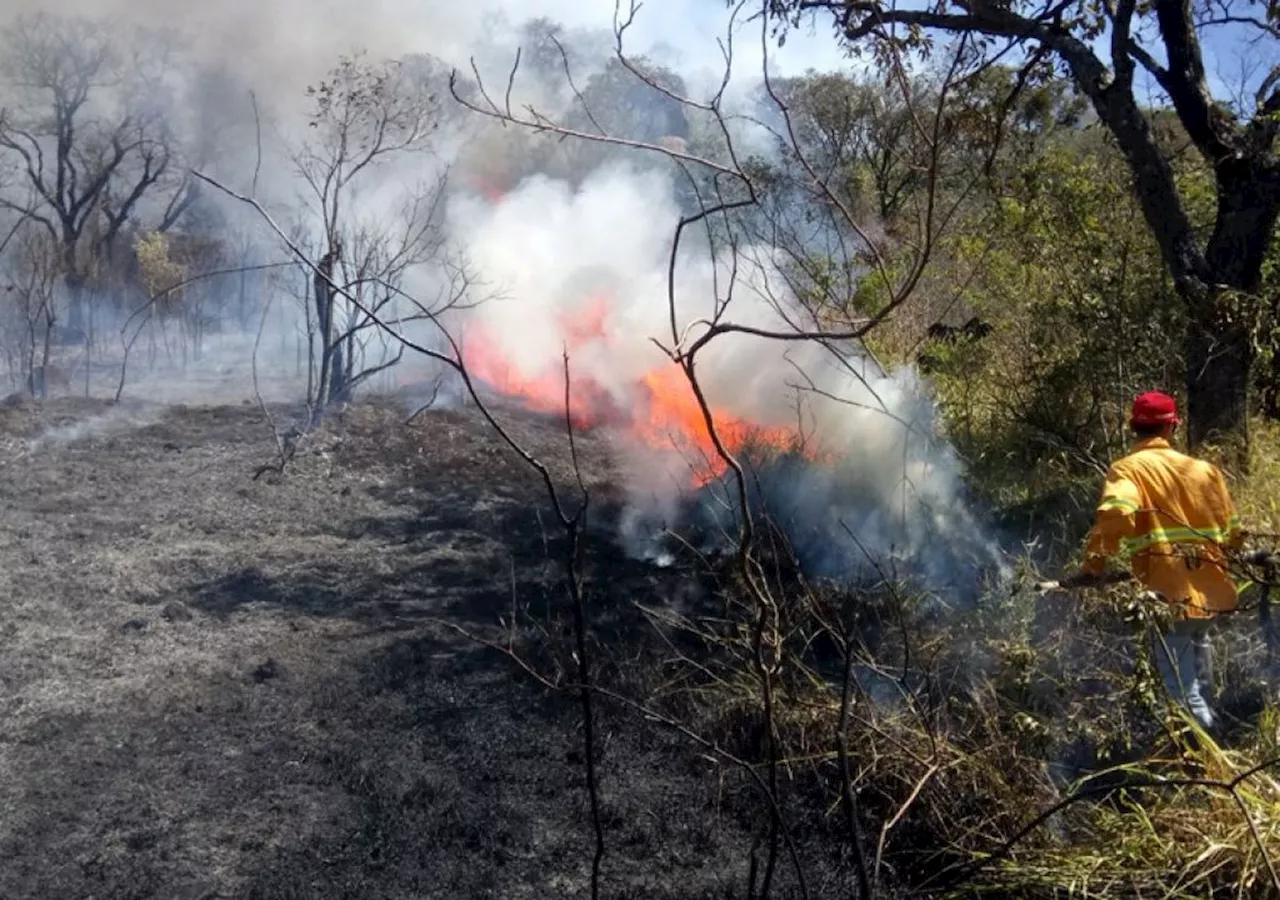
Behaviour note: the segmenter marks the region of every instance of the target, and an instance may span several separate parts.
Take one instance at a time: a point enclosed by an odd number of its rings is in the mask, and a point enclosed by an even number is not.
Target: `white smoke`
[[[936,414],[927,390],[910,369],[882,374],[855,353],[838,356],[825,346],[730,333],[715,336],[698,357],[699,381],[722,426],[733,420],[805,433],[821,462],[773,463],[753,491],[787,531],[804,563],[817,573],[846,576],[863,564],[898,556],[907,570],[940,584],[970,577],[984,566],[999,566],[999,555],[963,499],[962,467],[949,446],[934,435]],[[675,366],[654,342],[673,343],[666,273],[679,214],[672,173],[615,163],[590,174],[578,188],[541,176],[529,179],[494,204],[476,197],[461,198],[449,209],[449,228],[498,296],[469,314],[461,329],[479,327],[493,352],[525,383],[556,385],[567,337],[565,324],[589,318],[590,303],[606,301],[599,334],[572,347],[570,365],[574,383],[599,385],[625,410],[640,379],[657,369]],[[676,261],[674,291],[676,332],[695,340],[734,286],[721,321],[773,331],[788,331],[783,314],[795,315],[798,307],[770,266],[768,248],[741,248],[736,282],[727,259],[714,264],[705,244],[694,239]],[[689,512],[690,459],[659,453],[624,423],[615,438],[630,478],[631,503],[621,533],[631,552],[657,558],[662,552],[654,539],[661,525],[699,516],[721,536],[733,533],[734,498],[712,486]]]
[[[100,440],[156,424],[163,418],[165,406],[155,403],[125,403],[113,407],[106,412],[84,419],[48,428],[26,442],[25,451],[27,455],[52,447],[63,447],[86,440]]]
[[[600,334],[573,341],[571,364],[576,386],[598,385],[622,408],[634,407],[641,378],[673,366],[655,342],[695,341],[733,291],[723,319],[756,329],[788,330],[781,313],[795,310],[765,246],[740,248],[736,259],[714,259],[695,232],[675,265],[674,334],[667,282],[672,239],[679,219],[675,169],[610,162],[569,182],[542,175],[527,178],[496,203],[454,190],[445,217],[446,236],[480,281],[475,293],[495,296],[456,323],[464,334],[480,329],[503,361],[527,380],[557,374],[569,326],[589,318],[587,305],[605,302]],[[818,345],[727,334],[718,336],[698,356],[700,383],[722,426],[735,418],[766,428],[799,429],[837,462],[775,471],[765,492],[787,501],[793,537],[845,559],[899,551],[918,561],[938,534],[967,547],[984,544],[961,499],[960,465],[946,446],[933,438],[933,406],[911,372],[879,373],[846,347],[843,362]],[[223,74],[189,97],[188,119],[231,138],[235,187],[246,191],[260,161],[261,195],[276,209],[305,195],[283,146],[296,148],[309,85],[325,75],[342,55],[366,47],[374,60],[424,52],[468,74],[474,56],[491,90],[501,93],[522,22],[543,15],[570,29],[610,29],[614,2],[478,0],[465,5],[392,2],[373,7],[350,0],[231,0],[194,6],[149,0],[15,0],[4,11],[85,14],[181,30],[201,60]],[[653,55],[682,73],[695,96],[704,96],[719,83],[720,51],[712,39],[692,40],[695,22],[722,33],[728,13],[700,0],[659,0],[638,19],[631,49],[643,53],[681,21],[681,40]],[[695,460],[656,453],[651,443],[619,439],[630,477],[632,511],[624,536],[635,553],[646,552],[657,525],[679,519]],[[369,174],[349,208],[371,227],[399,219],[405,193],[473,149],[455,117],[437,138],[433,156],[406,157]],[[739,32],[735,53],[739,102],[760,75],[763,56],[757,25]],[[799,37],[779,58],[835,66],[837,46],[825,37]],[[525,81],[515,101],[544,99],[552,113],[565,100],[564,89]],[[256,159],[247,89],[263,103],[263,160]],[[405,278],[415,293],[432,288],[430,272]],[[807,380],[812,388],[798,408],[795,383]],[[278,327],[281,348],[296,322]],[[605,58],[588,57],[582,79]],[[816,568],[835,570],[839,564],[822,558]]]
[[[394,58],[409,54],[428,53],[469,74],[473,56],[485,75],[503,81],[511,62],[516,26],[543,17],[572,31],[612,32],[619,9],[614,0],[472,0],[466,3],[389,0],[375,4],[349,0],[221,0],[215,3],[176,3],[169,0],[6,0],[0,13],[0,25],[10,17],[35,12],[90,17],[179,32],[205,63],[228,68],[242,84],[253,86],[269,104],[285,110],[331,68],[337,56],[363,50],[378,58]],[[629,46],[651,52],[662,63],[676,66],[711,89],[718,84],[722,73],[720,45],[729,31],[729,12],[723,5],[699,0],[647,0],[626,33]],[[770,62],[779,72],[840,67],[846,63],[827,28],[797,30],[784,47],[770,52]],[[758,79],[764,60],[757,25],[739,23],[734,46],[735,68],[752,81]]]
[[[603,297],[608,300],[602,338],[578,346],[570,363],[577,374],[613,391],[620,401],[640,377],[671,360],[654,342],[673,345],[667,279],[672,242],[679,216],[672,173],[624,164],[608,164],[589,175],[578,188],[541,176],[533,177],[493,204],[472,196],[461,199],[450,208],[450,228],[474,266],[500,295],[477,309],[470,318],[495,337],[504,359],[528,379],[559,365],[565,333],[561,323],[581,317],[588,304]],[[716,336],[698,356],[703,385],[712,405],[770,427],[796,424],[787,384],[796,370],[786,357],[823,355],[821,350],[732,333]],[[729,292],[731,281],[727,260],[714,267],[704,244],[690,231],[692,245],[677,258],[675,288],[676,333],[696,340]],[[767,271],[744,278],[740,271],[723,321],[773,331],[786,329],[775,302],[787,302]],[[740,266],[752,260],[750,248],[741,253]]]

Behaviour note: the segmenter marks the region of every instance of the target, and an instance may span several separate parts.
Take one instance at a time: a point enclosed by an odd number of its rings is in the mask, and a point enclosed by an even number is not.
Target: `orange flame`
[[[673,365],[652,370],[643,375],[641,381],[647,401],[632,419],[632,432],[647,444],[655,446],[666,444],[696,457],[694,479],[698,487],[718,477],[728,468],[716,447],[703,409],[683,369]],[[730,454],[737,456],[748,446],[767,447],[782,453],[801,448],[800,434],[790,428],[757,424],[736,416],[725,409],[709,404],[707,408],[721,443]]]
[[[604,426],[619,428],[638,442],[659,451],[674,449],[691,458],[693,487],[703,486],[723,474],[727,466],[717,451],[702,408],[683,370],[673,363],[646,372],[622,399],[580,372],[571,371],[567,416],[573,427],[583,429]],[[485,328],[471,327],[461,355],[471,377],[503,396],[517,400],[530,411],[564,416],[566,399],[565,373],[560,360],[549,360],[541,370],[531,375],[507,363],[500,344]],[[771,448],[781,452],[803,450],[808,458],[817,458],[794,429],[751,423],[719,407],[708,406],[716,433],[727,451],[736,456],[749,446]],[[594,342],[611,343],[606,328],[609,310],[608,298],[597,297],[572,314],[562,313],[557,325],[572,366],[574,354]],[[489,167],[484,171],[472,171],[467,180],[490,203],[499,203],[507,193],[510,172],[499,174]]]
[[[501,201],[508,191],[503,178],[491,172],[472,171],[463,173],[462,177],[463,183],[478,193],[488,202],[495,203]]]
[[[717,451],[702,408],[684,371],[673,362],[645,372],[621,399],[589,377],[571,370],[568,417],[575,428],[616,427],[643,445],[660,450],[676,449],[690,459],[693,486],[702,486],[720,476],[727,467]],[[551,362],[537,373],[524,373],[506,361],[499,345],[485,329],[471,329],[463,348],[463,360],[474,380],[536,412],[564,415],[566,398],[563,367]],[[801,448],[800,435],[792,428],[760,425],[741,418],[718,406],[708,406],[718,436],[728,452],[737,456],[746,447],[768,447],[784,452]],[[608,312],[608,302],[598,298],[557,323],[572,366],[573,355],[593,342],[611,343],[605,329]]]

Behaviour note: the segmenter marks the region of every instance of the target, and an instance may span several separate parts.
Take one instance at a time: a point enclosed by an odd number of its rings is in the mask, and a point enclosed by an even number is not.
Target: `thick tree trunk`
[[[332,362],[327,403],[331,405],[345,402],[349,399],[348,380],[349,374],[346,361],[344,359],[344,349],[342,341],[337,341],[332,348]]]
[[[1091,54],[1075,51],[1069,59],[1078,84],[1091,99],[1100,117],[1114,135],[1133,172],[1137,198],[1187,310],[1188,326],[1184,354],[1187,365],[1188,435],[1192,447],[1233,434],[1245,440],[1236,442],[1237,462],[1247,460],[1249,401],[1254,355],[1253,328],[1260,305],[1257,295],[1263,260],[1273,238],[1280,201],[1280,179],[1274,158],[1267,152],[1212,159],[1218,196],[1215,231],[1204,247],[1185,210],[1175,176],[1127,82],[1108,78]]]
[[[1260,290],[1264,260],[1275,229],[1280,204],[1261,187],[1269,183],[1267,175],[1245,160],[1227,162],[1218,166],[1218,206],[1215,227],[1205,251],[1206,284],[1185,284],[1182,291],[1189,308],[1186,350],[1188,405],[1188,438],[1192,448],[1235,435],[1238,466],[1247,464],[1256,325],[1262,312]]]
[[[69,274],[64,278],[68,294],[68,317],[65,331],[68,336],[67,342],[72,343],[76,342],[85,329],[86,319],[86,299],[83,279],[79,275]]]
[[[1235,436],[1239,445],[1232,449],[1239,455],[1235,461],[1237,465],[1245,463],[1249,437],[1248,429],[1254,354],[1253,334],[1248,322],[1235,319],[1226,322],[1223,308],[1232,306],[1226,295],[1216,291],[1213,296],[1191,307],[1185,343],[1188,442],[1193,449]]]

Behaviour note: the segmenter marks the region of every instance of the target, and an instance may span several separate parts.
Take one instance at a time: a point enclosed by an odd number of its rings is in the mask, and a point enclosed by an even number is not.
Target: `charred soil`
[[[306,437],[284,475],[252,476],[276,451],[262,412],[253,405],[165,408],[69,400],[0,407],[0,572],[6,600],[0,608],[0,897],[337,898],[580,896],[586,891],[592,840],[584,791],[577,698],[541,687],[501,653],[462,634],[512,620],[545,624],[552,639],[565,601],[558,558],[562,540],[540,481],[471,410],[432,411],[404,428],[405,409],[391,401],[355,404]],[[601,785],[609,846],[604,875],[612,897],[741,896],[758,819],[746,814],[745,786],[720,772],[676,736],[605,704],[601,710]],[[580,448],[600,525],[586,560],[598,626],[611,636],[638,634],[633,605],[678,606],[699,590],[696,572],[653,569],[612,550],[608,525],[612,471],[603,445],[584,435]],[[508,420],[518,439],[551,465],[557,481],[572,484],[563,434],[553,424],[518,415]],[[625,666],[626,649],[613,653],[605,668]],[[548,652],[536,662],[554,669],[558,656]],[[277,426],[296,412],[276,407]]]

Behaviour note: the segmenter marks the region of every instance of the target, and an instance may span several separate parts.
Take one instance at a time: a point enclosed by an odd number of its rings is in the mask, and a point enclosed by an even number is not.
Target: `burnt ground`
[[[577,699],[539,686],[502,655],[457,631],[493,628],[503,615],[539,622],[562,602],[554,522],[539,482],[470,410],[430,412],[404,429],[404,410],[391,402],[356,405],[307,438],[284,477],[251,475],[276,452],[272,435],[255,405],[159,408],[63,398],[41,407],[0,408],[0,898],[257,898],[560,897],[585,895],[592,846],[582,776]],[[608,897],[743,897],[753,831],[739,787],[672,734],[605,707],[600,765],[609,850],[603,867]],[[672,604],[690,583],[686,574],[633,563],[602,540],[592,542],[588,562],[603,627],[626,631],[629,603]],[[567,479],[563,441],[549,424],[513,419],[516,434]],[[585,437],[582,448],[591,485],[606,503],[611,476],[603,446]]]

